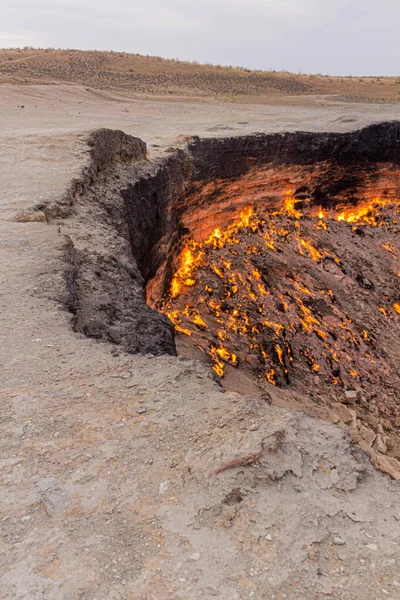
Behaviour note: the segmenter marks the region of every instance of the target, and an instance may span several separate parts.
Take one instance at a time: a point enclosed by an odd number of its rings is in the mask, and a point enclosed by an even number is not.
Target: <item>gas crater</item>
[[[290,386],[303,392],[317,388],[329,397],[345,392],[359,417],[395,433],[399,427],[399,390],[400,276],[398,231],[400,214],[400,123],[376,124],[354,133],[290,133],[219,139],[192,139],[184,150],[171,151],[166,158],[148,162],[144,143],[120,132],[99,131],[92,135],[91,167],[63,204],[47,208],[51,216],[73,216],[87,222],[90,243],[70,239],[67,247],[69,292],[67,305],[73,314],[76,331],[122,346],[129,353],[176,354],[176,344],[182,354],[201,353],[220,379],[238,372],[255,379],[259,386]]]
[[[390,296],[372,293],[380,278],[379,273],[359,264],[375,237],[370,227],[384,227],[386,242],[381,242],[382,256],[378,263],[392,269],[390,284],[395,290],[397,283],[395,236],[399,205],[395,199],[376,197],[352,208],[341,204],[338,210],[327,210],[314,205],[309,197],[298,201],[289,189],[280,206],[245,207],[225,228],[216,227],[209,236],[199,241],[190,238],[182,251],[177,268],[162,301],[155,304],[173,322],[176,331],[191,338],[193,344],[210,356],[214,371],[222,378],[228,365],[250,369],[259,377],[265,377],[268,382],[282,386],[298,379],[304,383],[312,373],[335,385],[367,377],[373,364],[381,370],[388,368],[387,362],[375,351],[374,334],[381,326],[379,313],[373,314],[373,305],[365,306],[367,294],[387,320],[393,319],[400,309],[396,292]],[[368,326],[358,313],[370,311]],[[342,294],[354,289],[351,299]],[[345,250],[351,248],[352,256],[348,257]]]

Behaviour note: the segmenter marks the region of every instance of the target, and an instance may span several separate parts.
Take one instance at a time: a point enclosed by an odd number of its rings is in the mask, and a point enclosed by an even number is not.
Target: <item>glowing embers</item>
[[[226,363],[230,363],[232,365],[237,366],[238,362],[237,356],[233,353],[229,352],[225,347],[220,344],[217,348],[211,344],[209,352],[213,362],[213,369],[221,378],[224,374],[225,366]]]
[[[399,207],[399,199],[393,199],[376,197],[371,200],[362,202],[353,207],[342,207],[337,213],[334,218],[339,221],[344,221],[350,223],[365,223],[375,227],[385,224],[385,220],[382,216],[381,209],[390,205]]]
[[[396,254],[395,250],[390,243],[384,243],[382,244],[382,248],[383,248],[393,256],[393,258],[397,258],[397,254]]]
[[[233,223],[222,233],[218,226],[207,239],[198,243],[191,239],[188,244],[182,251],[179,269],[175,273],[170,285],[170,297],[175,298],[181,293],[183,287],[192,287],[196,282],[193,276],[194,272],[201,266],[205,264],[205,252],[210,249],[215,249],[222,248],[227,244],[232,244],[239,243],[235,236],[241,227],[247,227],[253,212],[253,208],[249,207],[241,211],[238,220]],[[223,277],[217,265],[213,265],[216,274]]]
[[[316,229],[321,230],[329,231],[329,221],[345,222],[355,226],[354,230],[356,231],[356,226],[364,226],[368,225],[372,227],[385,226],[390,226],[394,230],[398,231],[394,226],[398,225],[398,220],[397,216],[400,208],[400,199],[395,197],[383,197],[377,196],[371,199],[365,199],[358,203],[350,206],[339,199],[337,206],[328,208],[306,206],[302,213],[319,219],[315,225]],[[387,208],[393,214],[388,214]],[[394,215],[392,211],[396,211]]]
[[[293,195],[291,191],[288,191],[286,197],[284,201],[284,212],[290,217],[292,217],[296,219],[301,218],[302,214],[299,210],[296,209],[296,200]]]
[[[323,256],[309,241],[302,239],[298,239],[299,249],[300,254],[303,255],[308,254],[315,262],[319,262],[322,258]]]
[[[177,331],[190,337],[191,342],[209,356],[215,371],[219,376],[224,376],[228,367],[252,370],[261,378],[275,385],[284,385],[293,380],[306,382],[307,378],[317,376],[330,384],[341,385],[347,381],[361,380],[373,365],[381,366],[381,359],[374,352],[374,344],[362,321],[357,326],[344,310],[348,292],[338,301],[335,296],[336,289],[353,289],[358,280],[350,280],[335,249],[338,237],[347,257],[355,241],[370,240],[372,236],[355,238],[353,228],[337,222],[340,214],[320,208],[312,214],[309,201],[297,201],[288,192],[281,207],[266,209],[246,207],[228,227],[216,227],[203,241],[188,240],[179,258],[178,266],[161,308],[171,319]],[[389,318],[400,312],[400,304],[384,296],[374,305],[373,314],[382,322],[378,309]],[[382,242],[371,241],[374,252],[378,246],[383,255],[394,248],[389,233],[384,239],[389,248],[382,248]],[[378,204],[380,225],[390,221],[390,215],[383,211],[383,204]],[[399,272],[398,265],[394,264],[394,279]]]
[[[203,259],[204,254],[201,250],[194,247],[193,249],[186,247],[181,254],[181,261],[179,269],[175,274],[171,282],[170,294],[172,298],[176,298],[181,291],[183,284],[187,287],[193,286],[196,283],[192,276],[193,271],[200,266]]]
[[[178,309],[172,310],[166,313],[175,327],[176,331],[184,334],[190,336],[192,335],[192,331],[187,327],[182,326],[182,321],[185,317],[188,324],[194,325],[198,328],[203,329],[207,329],[207,326],[199,312],[194,308],[190,308],[187,305],[182,311]]]

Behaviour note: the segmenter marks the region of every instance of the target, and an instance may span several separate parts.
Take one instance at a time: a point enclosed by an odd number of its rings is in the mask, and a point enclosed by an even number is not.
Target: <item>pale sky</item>
[[[0,47],[24,46],[114,50],[228,65],[234,65],[257,69],[269,69],[340,75],[400,75],[400,0],[0,0]]]

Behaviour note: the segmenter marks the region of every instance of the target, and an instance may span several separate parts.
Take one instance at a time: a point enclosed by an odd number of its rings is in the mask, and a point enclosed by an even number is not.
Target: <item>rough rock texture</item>
[[[348,133],[316,133],[302,132],[275,134],[263,134],[221,139],[203,139],[195,138],[188,146],[194,160],[194,179],[206,180],[239,176],[246,172],[250,167],[271,162],[290,164],[309,164],[330,160],[342,165],[384,161],[400,162],[400,122],[391,122],[375,124],[360,130]]]
[[[146,159],[146,144],[142,140],[126,134],[119,130],[111,131],[107,129],[99,129],[90,134],[87,141],[88,149],[88,156],[87,165],[82,169],[80,177],[73,180],[70,186],[63,197],[53,202],[47,202],[43,205],[38,205],[38,209],[43,209],[47,218],[64,217],[69,216],[72,207],[78,198],[85,194],[85,193],[101,172],[108,168],[115,163],[129,163]]]
[[[81,179],[74,182],[65,207],[70,214],[66,244],[66,275],[69,292],[66,306],[74,315],[74,329],[88,336],[122,345],[129,353],[176,354],[172,323],[165,316],[147,306],[144,294],[145,278],[156,263],[150,260],[152,250],[167,231],[172,237],[176,230],[176,220],[173,210],[175,196],[181,192],[190,173],[190,163],[185,152],[179,151],[171,156],[152,163],[145,160],[146,152],[144,142],[118,132],[101,130],[90,137],[91,163],[84,169]],[[86,235],[75,239],[73,233],[75,224],[85,221]]]
[[[130,180],[127,188],[122,190],[121,194],[125,202],[127,221],[132,251],[143,277],[147,281],[155,274],[159,267],[160,263],[170,251],[171,242],[180,234],[179,214],[176,209],[178,202],[192,174],[192,162],[189,155],[182,150],[178,150],[162,161],[157,163],[147,172],[140,173]]]

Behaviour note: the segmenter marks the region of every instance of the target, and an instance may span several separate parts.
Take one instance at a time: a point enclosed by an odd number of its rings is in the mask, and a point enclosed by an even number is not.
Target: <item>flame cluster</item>
[[[241,227],[245,227],[249,225],[249,221],[253,212],[253,208],[249,207],[240,212],[239,219],[233,223],[222,233],[219,227],[215,228],[211,235],[207,239],[200,243],[190,240],[189,244],[182,250],[180,261],[180,265],[171,281],[170,292],[170,298],[175,298],[179,295],[183,287],[190,287],[196,283],[193,275],[197,268],[205,263],[205,249],[209,247],[213,249],[222,248],[229,242],[234,241],[234,237]],[[214,269],[218,268],[214,266]]]
[[[344,207],[336,214],[335,218],[339,221],[343,221],[356,224],[362,222],[374,227],[384,224],[384,222],[381,217],[380,209],[394,202],[390,199],[376,197],[369,201],[363,202],[353,207]]]

